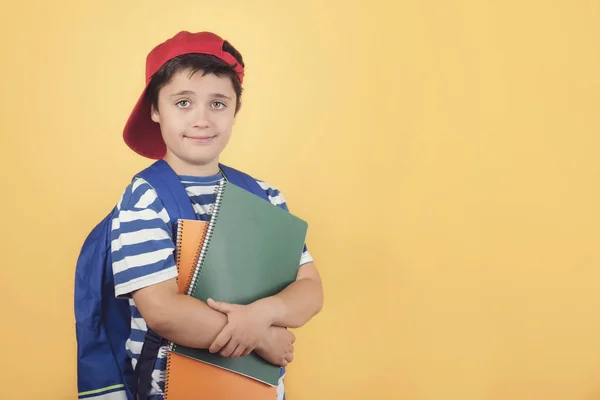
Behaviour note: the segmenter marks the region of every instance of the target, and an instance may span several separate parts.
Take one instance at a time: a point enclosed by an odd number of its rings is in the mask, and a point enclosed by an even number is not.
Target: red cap
[[[166,153],[166,146],[162,138],[159,124],[152,121],[150,114],[151,106],[149,99],[146,95],[146,91],[153,75],[168,61],[180,55],[194,53],[213,55],[234,67],[241,84],[243,82],[244,68],[230,53],[223,50],[225,40],[213,33],[209,32],[190,33],[186,31],[182,31],[154,48],[148,55],[146,61],[146,86],[129,117],[124,129],[123,138],[127,145],[138,154],[153,159],[162,159]]]

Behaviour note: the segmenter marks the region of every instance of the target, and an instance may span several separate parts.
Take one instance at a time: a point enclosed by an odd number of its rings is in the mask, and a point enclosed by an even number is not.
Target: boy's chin
[[[208,157],[204,155],[202,156],[192,156],[186,157],[180,160],[187,164],[192,165],[198,167],[204,167],[212,165],[217,165],[218,163],[218,155],[215,157]]]
[[[183,154],[178,154],[174,152],[170,152],[167,156],[167,161],[170,159],[178,164],[191,166],[198,167],[204,167],[213,165],[217,165],[219,160],[219,155],[209,154],[189,154],[191,153]]]

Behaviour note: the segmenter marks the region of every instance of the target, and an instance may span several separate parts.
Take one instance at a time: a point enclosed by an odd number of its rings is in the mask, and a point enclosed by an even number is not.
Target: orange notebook
[[[164,400],[191,400],[195,399],[226,400],[238,399],[251,400],[273,400],[277,398],[277,387],[273,387],[236,373],[207,364],[170,351],[167,358],[166,378]],[[177,265],[179,273],[178,288],[180,293],[186,293],[193,273],[196,268],[208,226],[208,222],[193,220],[179,220],[177,238]]]

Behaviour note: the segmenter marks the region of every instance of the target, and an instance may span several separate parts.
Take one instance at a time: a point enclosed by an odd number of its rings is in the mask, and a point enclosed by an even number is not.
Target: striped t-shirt
[[[147,327],[144,320],[131,297],[133,291],[177,277],[178,273],[174,256],[175,247],[170,217],[153,188],[141,178],[136,178],[126,189],[118,205],[118,212],[112,222],[111,247],[116,297],[129,299],[132,317],[131,324],[131,334],[126,344],[126,349],[134,368],[140,355]],[[223,177],[219,174],[208,177],[179,176],[191,201],[198,218],[203,221],[210,221],[210,209],[216,198],[216,186]],[[152,400],[163,399],[167,346],[160,348],[158,360],[152,375],[152,388],[150,394]],[[275,188],[262,181],[257,181],[267,194],[271,203],[287,211],[287,205],[281,193]],[[301,266],[313,260],[305,246],[300,262]],[[281,379],[277,393],[283,393],[283,383]]]

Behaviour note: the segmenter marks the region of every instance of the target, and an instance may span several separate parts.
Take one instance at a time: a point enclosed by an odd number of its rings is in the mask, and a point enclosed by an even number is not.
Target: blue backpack
[[[111,243],[110,237],[112,220],[117,214],[116,206],[92,231],[84,242],[76,265],[74,302],[75,308],[77,346],[78,398],[100,400],[145,400],[150,389],[151,375],[162,340],[159,335],[149,329],[145,339],[142,352],[134,371],[131,365],[131,360],[126,353],[125,344],[130,334],[131,315],[128,300],[115,298],[110,247]],[[173,233],[175,238],[176,220],[181,219],[198,219],[183,185],[176,174],[165,161],[159,160],[137,175],[149,183],[156,191],[173,223]],[[228,181],[268,201],[268,195],[251,176],[219,163],[220,168]]]

